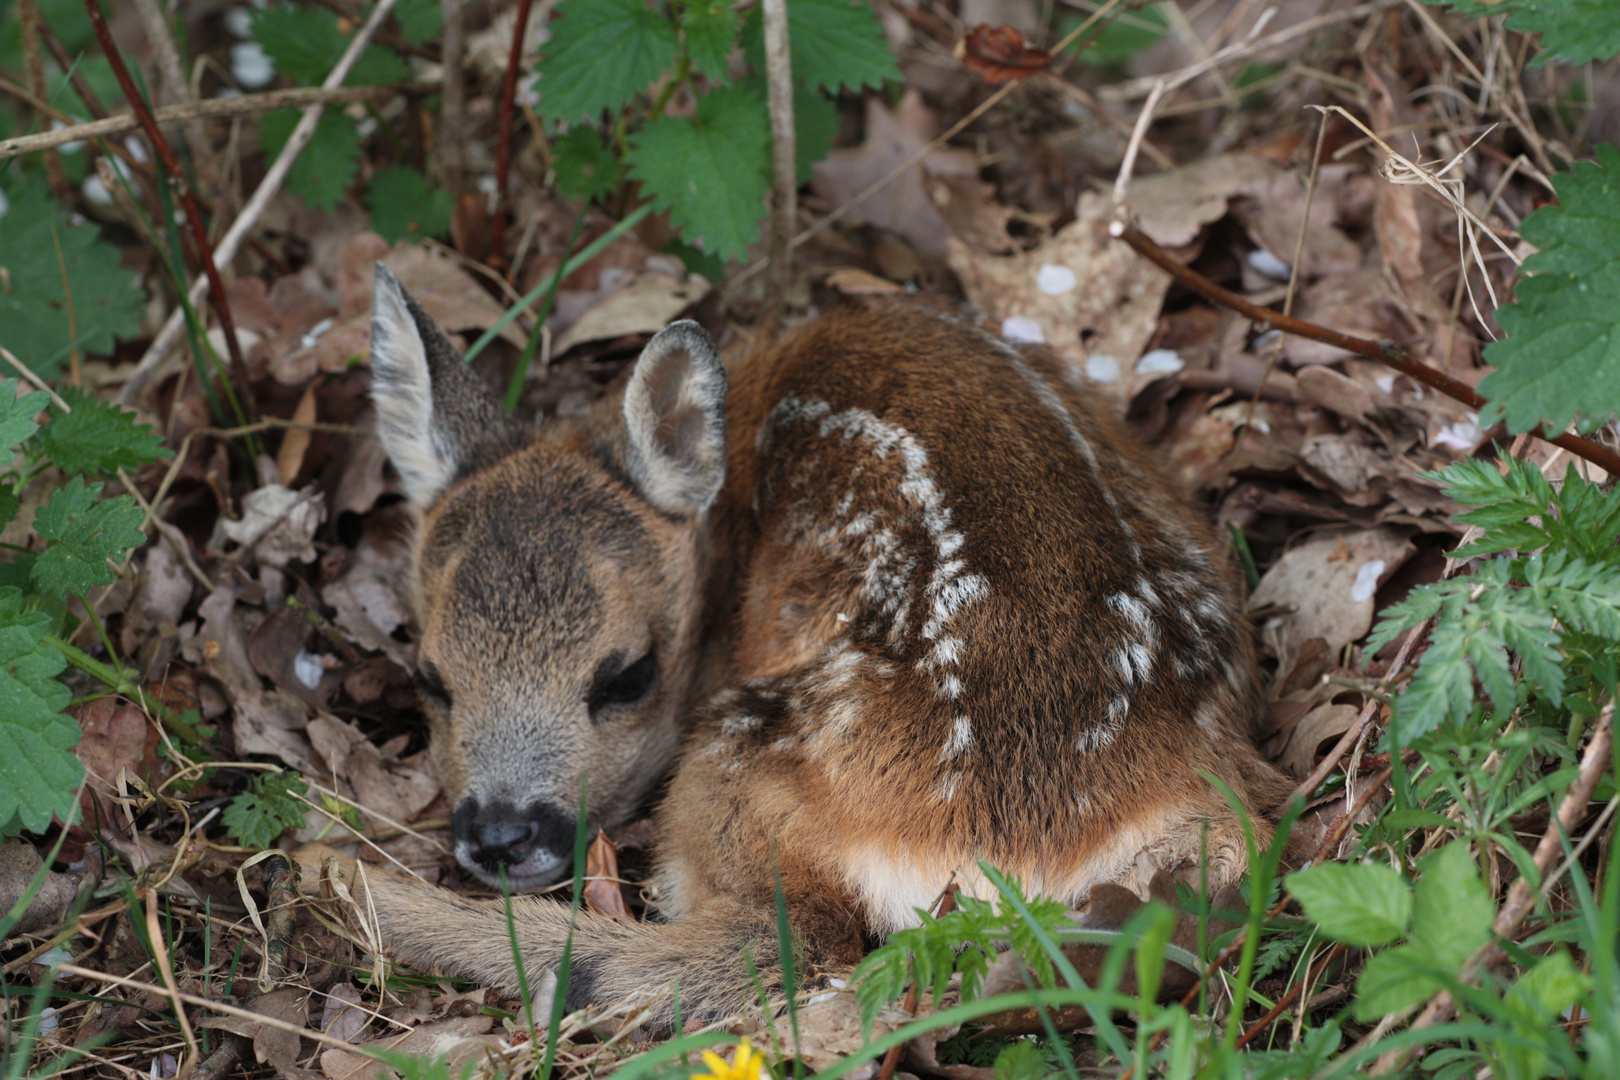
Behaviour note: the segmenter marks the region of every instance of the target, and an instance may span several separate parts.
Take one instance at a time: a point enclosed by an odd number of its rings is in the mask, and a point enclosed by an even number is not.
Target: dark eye
[[[437,669],[431,662],[423,661],[418,668],[414,681],[419,694],[425,703],[442,711],[448,711],[451,706],[450,696]]]
[[[650,651],[641,658],[621,668],[618,656],[611,657],[599,669],[587,702],[589,710],[593,717],[604,708],[620,705],[629,705],[641,701],[651,689],[656,679],[657,669],[654,654]]]

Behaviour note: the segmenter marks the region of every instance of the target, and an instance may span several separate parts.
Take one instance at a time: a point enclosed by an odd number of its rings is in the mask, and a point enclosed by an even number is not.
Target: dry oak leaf
[[[1018,30],[1007,25],[993,27],[987,24],[980,24],[972,29],[956,46],[954,55],[966,68],[979,74],[988,82],[997,83],[1025,78],[1046,70],[1052,62],[1052,56],[1047,50],[1030,45]]]
[[[878,96],[866,99],[866,140],[856,149],[834,150],[827,159],[815,165],[811,190],[834,207],[851,202],[870,186],[885,179],[931,143],[937,131],[937,115],[924,104],[920,93],[909,89],[893,111]],[[962,150],[940,149],[928,153],[919,164],[904,170],[898,178],[853,206],[846,219],[850,225],[869,224],[897,232],[919,252],[935,255],[945,253],[945,224],[924,190],[926,175],[977,177],[978,167],[975,155]]]
[[[1414,554],[1415,549],[1404,533],[1391,527],[1372,530],[1340,532],[1322,535],[1284,553],[1266,573],[1250,598],[1249,609],[1277,608],[1264,622],[1263,633],[1285,670],[1310,638],[1323,638],[1331,655],[1366,634],[1372,624],[1377,587]]]
[[[577,344],[656,332],[709,292],[707,283],[700,278],[681,280],[674,275],[650,271],[634,276],[587,311],[554,341],[552,356],[560,356]]]
[[[586,858],[586,883],[584,887],[584,899],[590,911],[612,918],[634,920],[634,915],[625,903],[620,885],[615,843],[604,831],[600,831],[589,847]]]

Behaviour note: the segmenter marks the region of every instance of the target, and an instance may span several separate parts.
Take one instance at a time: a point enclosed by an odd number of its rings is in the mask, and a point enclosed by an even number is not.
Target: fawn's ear
[[[625,393],[623,406],[628,438],[628,460],[632,479],[639,492],[657,509],[679,515],[703,512],[713,503],[725,478],[727,373],[710,337],[695,321],[681,321],[667,327],[654,336],[638,358]]]
[[[523,427],[506,413],[436,325],[384,264],[376,263],[371,341],[371,394],[376,408],[378,437],[401,478],[406,496],[414,504],[426,508],[452,482],[499,458],[521,442]]]

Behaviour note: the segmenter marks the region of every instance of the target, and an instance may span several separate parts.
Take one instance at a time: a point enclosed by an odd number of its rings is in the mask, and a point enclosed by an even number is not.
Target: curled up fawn
[[[389,271],[377,269],[371,363],[379,435],[419,516],[412,569],[420,687],[462,866],[482,881],[533,889],[569,875],[582,784],[591,832],[627,822],[667,778],[657,804],[656,921],[632,922],[580,913],[574,936],[568,1005],[653,999],[666,1023],[674,983],[686,1016],[719,1016],[757,999],[744,950],[768,981],[778,948],[774,898],[777,878],[807,962],[848,966],[891,930],[913,924],[950,878],[987,897],[981,857],[1041,893],[1083,905],[1092,886],[1121,878],[1145,849],[1163,866],[1206,858],[1212,888],[1235,880],[1246,863],[1240,819],[1205,773],[1219,777],[1257,819],[1286,789],[1250,739],[1259,699],[1250,632],[1215,534],[1157,475],[1146,456],[1043,350],[1016,348],[966,321],[905,305],[833,313],[728,369],[696,323],[674,323],[650,340],[624,385],[584,417],[532,426],[510,418]],[[509,988],[518,984],[503,907],[368,867],[367,880],[383,938],[397,959]],[[559,965],[570,918],[566,903],[522,896],[513,902],[516,931],[530,977]],[[305,849],[306,878],[328,852]]]

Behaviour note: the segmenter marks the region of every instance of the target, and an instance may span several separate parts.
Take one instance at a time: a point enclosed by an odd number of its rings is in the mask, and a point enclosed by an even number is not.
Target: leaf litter
[[[65,945],[98,971],[155,982],[117,884],[127,875],[160,894],[179,989],[240,1000],[282,1025],[223,1015],[198,1019],[201,1030],[245,1038],[252,1060],[291,1077],[371,1076],[369,1058],[286,1031],[287,1024],[362,1047],[441,1052],[484,1072],[521,1057],[528,1038],[519,1001],[376,965],[378,945],[309,905],[296,908],[270,993],[251,985],[267,944],[250,924],[236,870],[247,853],[227,832],[221,809],[276,769],[296,770],[310,785],[282,842],[356,843],[361,860],[399,864],[447,887],[478,893],[453,867],[445,805],[415,698],[407,555],[411,518],[373,438],[366,395],[371,264],[385,261],[442,327],[468,344],[565,261],[577,207],[546,187],[543,166],[514,170],[506,281],[450,245],[386,242],[345,206],[317,212],[283,196],[266,219],[278,259],[241,259],[231,289],[261,442],[257,461],[217,430],[193,374],[172,363],[139,403],[176,455],[129,478],[162,520],[155,539],[118,567],[89,555],[59,573],[118,576],[97,610],[139,677],[127,693],[75,705],[87,786],[46,885],[6,945],[11,960],[40,947],[69,910],[82,912]],[[1362,654],[1373,613],[1443,573],[1456,506],[1419,474],[1473,453],[1487,435],[1480,416],[1407,378],[1318,342],[1285,338],[1204,303],[1108,236],[1114,174],[1151,85],[1238,43],[1244,4],[1202,4],[1184,29],[1110,67],[1070,66],[1024,3],[984,0],[961,32],[928,11],[895,5],[884,23],[898,49],[903,92],[843,95],[838,149],[815,168],[804,210],[811,219],[856,202],[840,223],[801,247],[792,318],[851,299],[909,289],[970,307],[994,332],[1054,349],[1075,384],[1107,399],[1221,526],[1244,536],[1258,577],[1249,602],[1271,679],[1261,744],[1296,779],[1354,725],[1388,656]],[[1255,46],[1167,94],[1125,202],[1143,232],[1197,268],[1262,305],[1292,296],[1294,314],[1347,333],[1401,342],[1468,384],[1485,375],[1484,345],[1499,336],[1489,298],[1507,296],[1517,227],[1549,194],[1531,169],[1514,165],[1522,140],[1413,90],[1458,73],[1420,22],[1337,17],[1301,34],[1328,6],[1286,3]],[[525,415],[577,415],[612,385],[647,334],[672,318],[697,316],[727,341],[747,338],[763,307],[756,283],[710,281],[660,251],[671,235],[655,216],[566,277],[544,328],[550,340],[522,393]],[[178,1043],[163,997],[135,990],[104,1004],[67,1010],[38,1053],[103,1036],[97,1075],[172,1075]],[[820,972],[800,1015],[799,1055],[812,1069],[829,1066],[867,1043],[842,972]],[[591,843],[586,904],[616,918],[644,917],[647,826]],[[594,1007],[565,1021],[559,1059],[567,1070],[609,1067],[642,1045],[633,1017]],[[1118,927],[1150,896],[1175,896],[1167,870],[1147,858],[1083,913],[1095,926]],[[504,388],[539,314],[533,307],[501,328],[474,368],[494,389]],[[907,1050],[906,1069],[972,1080],[989,1071],[939,1062],[939,1032]],[[944,147],[934,138],[990,92],[974,73],[1020,86]],[[8,842],[0,866],[0,898],[41,864],[33,846]],[[1351,804],[1342,796],[1312,809],[1306,841]],[[615,218],[597,205],[584,210],[584,242],[607,233]],[[104,397],[133,357],[120,351],[98,375]],[[758,1015],[734,1019],[728,1030],[771,1044]],[[500,71],[505,44],[484,42],[481,63]],[[46,296],[56,278],[31,267],[26,286]],[[879,1016],[874,1037],[910,1018],[893,1008]],[[111,312],[88,331],[135,332]],[[58,986],[91,994],[91,981],[63,975]],[[1527,456],[1550,469],[1559,462],[1540,447]],[[259,905],[270,885],[249,870]],[[1339,101],[1330,116],[1302,106]]]

